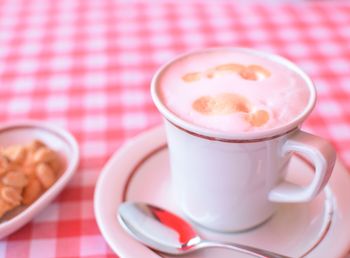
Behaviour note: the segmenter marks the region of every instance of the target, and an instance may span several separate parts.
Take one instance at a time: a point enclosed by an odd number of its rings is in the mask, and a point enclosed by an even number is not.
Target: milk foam
[[[260,56],[245,52],[221,50],[213,52],[199,53],[180,59],[165,70],[160,78],[158,92],[163,103],[168,109],[182,119],[202,127],[227,132],[248,132],[266,130],[278,127],[288,123],[298,116],[307,106],[310,95],[308,86],[301,76],[284,65]]]

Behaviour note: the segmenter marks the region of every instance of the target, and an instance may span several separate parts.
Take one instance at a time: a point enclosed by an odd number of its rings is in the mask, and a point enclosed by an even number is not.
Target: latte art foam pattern
[[[301,76],[286,66],[269,59],[250,53],[223,50],[212,52],[194,54],[178,60],[165,70],[160,78],[159,93],[161,100],[168,109],[182,119],[201,127],[226,132],[245,132],[265,130],[282,126],[295,119],[306,108],[310,95],[307,84]]]

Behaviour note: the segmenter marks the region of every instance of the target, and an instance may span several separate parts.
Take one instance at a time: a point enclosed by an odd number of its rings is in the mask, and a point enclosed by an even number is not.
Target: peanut
[[[51,150],[45,147],[41,147],[34,153],[33,160],[34,163],[47,162],[48,162],[56,158],[56,157],[55,153]]]
[[[57,156],[56,158],[52,160],[49,162],[48,163],[49,166],[57,173],[59,173],[62,168],[62,164],[59,158]]]
[[[8,147],[3,150],[4,155],[8,158],[13,162],[18,163],[22,163],[25,159],[26,155],[26,151],[24,147],[17,145],[12,146]]]
[[[26,175],[31,175],[35,174],[36,166],[34,165],[27,165],[23,167],[22,170]]]
[[[45,147],[45,144],[42,142],[38,140],[34,140],[26,146],[29,151],[33,151],[34,152],[40,148],[43,147]]]
[[[56,176],[55,173],[52,168],[45,163],[41,163],[37,166],[36,170],[36,174],[39,180],[45,189],[49,188],[55,181],[56,180]]]
[[[0,155],[0,175],[4,174],[7,170],[9,166],[9,162],[8,158],[2,155]]]
[[[14,187],[18,188],[22,188],[27,185],[28,181],[28,180],[25,174],[22,172],[12,171],[14,172],[10,172],[2,178],[2,183],[5,185]]]
[[[12,187],[3,187],[1,191],[1,196],[4,200],[5,201],[13,205],[18,205],[21,203],[22,197],[19,191]]]
[[[41,186],[41,184],[38,179],[33,178],[33,179],[29,181],[28,185],[24,188],[23,193],[23,198],[22,202],[24,205],[28,205],[34,202],[41,194],[43,190]]]

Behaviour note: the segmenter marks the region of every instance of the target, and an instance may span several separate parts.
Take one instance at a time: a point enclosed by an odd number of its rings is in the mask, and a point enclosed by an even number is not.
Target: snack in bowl
[[[23,205],[30,205],[44,193],[49,188],[53,185],[58,178],[62,165],[59,155],[55,151],[51,149],[42,142],[37,140],[34,140],[28,144],[22,145],[13,145],[2,148],[0,152],[0,218],[9,211]]]

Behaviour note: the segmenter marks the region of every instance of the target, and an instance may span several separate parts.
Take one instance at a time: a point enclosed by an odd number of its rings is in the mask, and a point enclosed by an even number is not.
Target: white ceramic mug
[[[245,230],[256,226],[267,220],[277,209],[278,203],[289,202],[306,202],[312,200],[325,186],[331,174],[335,162],[336,154],[330,143],[319,137],[300,130],[299,127],[313,109],[316,99],[315,87],[309,77],[293,63],[281,57],[253,50],[232,48],[236,51],[243,51],[271,59],[285,66],[299,74],[307,83],[310,93],[310,99],[303,112],[292,121],[278,128],[250,133],[248,139],[246,133],[238,133],[230,134],[196,126],[181,119],[168,110],[159,97],[158,90],[159,78],[165,69],[171,68],[172,64],[179,59],[192,54],[188,53],[177,58],[164,65],[155,75],[152,81],[151,92],[153,100],[159,111],[164,116],[169,150],[172,175],[172,184],[176,200],[186,215],[195,222],[208,228],[219,231],[236,231]],[[307,187],[296,185],[285,180],[287,166],[292,153],[298,153],[312,162],[315,168],[315,173],[313,179]],[[216,51],[214,48],[199,51]]]

